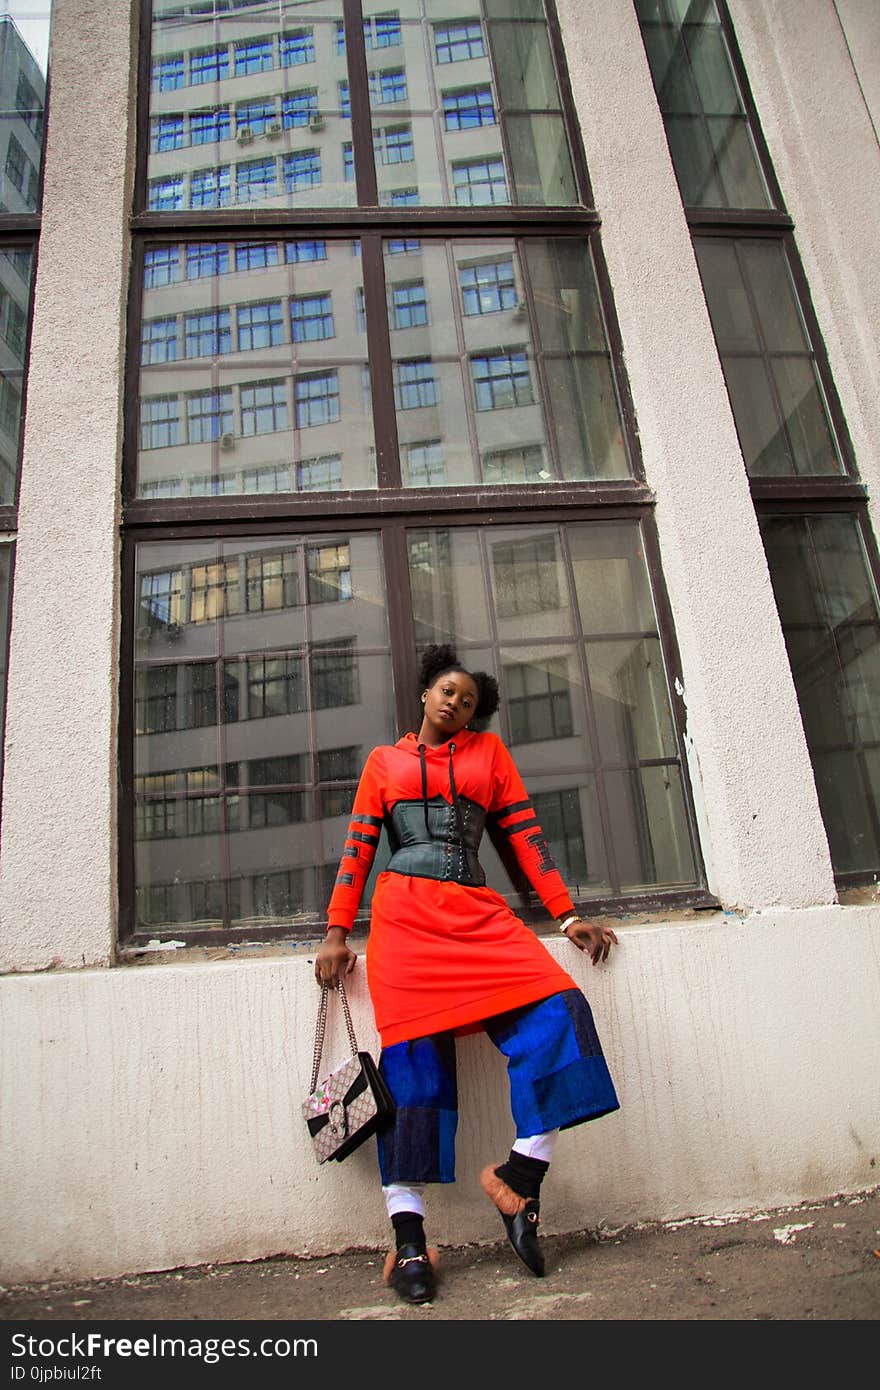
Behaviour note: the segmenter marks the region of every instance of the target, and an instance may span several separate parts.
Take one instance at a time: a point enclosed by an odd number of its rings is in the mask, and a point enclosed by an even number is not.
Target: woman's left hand
[[[581,950],[587,951],[590,955],[594,966],[607,960],[612,944],[619,945],[618,938],[613,930],[600,924],[579,919],[566,928],[565,936]]]

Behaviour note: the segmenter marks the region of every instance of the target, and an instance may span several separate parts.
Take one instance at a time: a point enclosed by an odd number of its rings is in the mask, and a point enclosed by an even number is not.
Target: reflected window
[[[283,379],[241,387],[240,394],[242,436],[262,434],[289,429],[288,412],[287,385]]]
[[[424,282],[419,281],[392,287],[392,326],[397,329],[410,328],[426,324],[428,320],[427,305]]]
[[[248,76],[253,74],[271,71],[274,65],[273,58],[273,46],[271,40],[245,40],[234,45],[234,73],[236,77]]]
[[[492,549],[493,574],[498,614],[503,619],[557,610],[560,606],[556,540],[552,535],[542,538],[495,544]]]
[[[504,163],[500,155],[494,158],[453,161],[452,166],[452,177],[456,203],[461,206],[479,206],[505,204],[509,201]]]
[[[237,311],[238,351],[248,351],[268,348],[284,343],[284,326],[282,306],[279,301],[240,305]]]
[[[186,404],[187,416],[187,439],[190,444],[195,444],[213,441],[233,430],[233,392],[229,390],[191,393],[187,398]]]
[[[564,658],[549,659],[541,666],[518,664],[505,667],[504,680],[510,723],[511,744],[531,743],[549,739],[570,737],[574,731],[567,663]],[[542,827],[549,839],[549,833],[542,821]]]
[[[314,34],[312,29],[303,28],[280,34],[279,45],[281,67],[297,66],[315,61],[315,55]]]
[[[348,544],[310,547],[307,553],[308,597],[311,604],[347,600],[352,598],[350,548]]]
[[[194,112],[190,118],[190,143],[194,145],[214,143],[231,138],[231,120],[228,107],[217,107]]]
[[[297,428],[307,428],[329,424],[339,419],[339,397],[338,376],[336,371],[298,376],[294,382],[296,422]]]
[[[297,466],[297,489],[304,492],[334,490],[342,487],[342,462],[339,455],[330,455],[317,458],[303,460]]]
[[[477,127],[496,124],[496,115],[491,88],[484,86],[443,93],[442,101],[445,126],[447,131],[472,129]]]
[[[190,83],[194,85],[219,82],[229,76],[230,69],[228,48],[224,47],[211,47],[194,50],[190,53]]]
[[[429,358],[409,361],[401,361],[395,364],[394,377],[395,404],[398,410],[407,410],[436,405],[437,401],[437,386],[433,364]]]
[[[516,307],[517,297],[512,258],[469,266],[460,266],[459,274],[464,314],[469,315],[494,313]]]
[[[291,302],[291,322],[292,338],[294,342],[313,341],[334,337],[334,325],[332,311],[332,301],[330,293],[294,298]]]
[[[485,53],[482,27],[478,19],[458,23],[438,24],[434,25],[434,41],[435,59],[438,64],[444,64],[484,57]]]
[[[533,398],[528,363],[525,351],[511,351],[471,357],[471,367],[476,407],[477,411],[501,409],[530,404]]]

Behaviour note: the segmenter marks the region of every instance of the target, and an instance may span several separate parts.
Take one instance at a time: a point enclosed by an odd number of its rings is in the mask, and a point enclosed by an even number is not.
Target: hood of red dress
[[[477,731],[464,729],[459,733],[442,744],[435,747],[424,745],[426,757],[438,756],[448,758],[450,744],[453,744],[456,752],[460,750],[465,744],[479,735]],[[419,746],[418,736],[410,731],[395,743],[395,748],[418,756]]]

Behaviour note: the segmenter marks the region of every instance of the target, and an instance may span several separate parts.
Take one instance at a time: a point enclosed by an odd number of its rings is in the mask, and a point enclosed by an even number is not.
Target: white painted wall
[[[388,1234],[372,1142],[341,1165],[315,1163],[299,1109],[309,1083],[317,993],[310,963],[299,958],[9,976],[0,981],[0,1188],[6,1195],[0,1231],[4,1282],[94,1276],[196,1263],[384,1245]],[[829,908],[741,917],[720,915],[686,924],[623,928],[614,961],[597,969],[561,939],[549,945],[588,992],[621,1099],[621,1111],[561,1136],[542,1204],[546,1231],[617,1226],[623,1222],[750,1210],[875,1184],[880,1138],[875,1062],[880,1044],[880,908]],[[480,1167],[505,1156],[512,1135],[503,1062],[484,1036],[459,1042],[461,1107],[456,1185],[429,1191],[430,1234],[441,1243],[498,1240],[503,1234],[498,1216],[477,1187]],[[359,1043],[375,1047],[362,964],[350,991]],[[324,1058],[330,1066],[347,1055],[339,1017]]]

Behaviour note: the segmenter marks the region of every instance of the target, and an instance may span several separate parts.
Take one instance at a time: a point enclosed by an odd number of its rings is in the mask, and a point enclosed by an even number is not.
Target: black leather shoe
[[[386,1262],[386,1280],[395,1290],[403,1301],[411,1303],[421,1303],[429,1301],[434,1297],[435,1289],[434,1271],[429,1255],[413,1244],[405,1244],[389,1256]]]
[[[538,1238],[539,1214],[539,1203],[537,1199],[528,1199],[523,1210],[512,1216],[505,1214],[502,1210],[501,1215],[512,1247],[531,1273],[537,1277],[544,1277],[545,1271],[544,1257]]]

